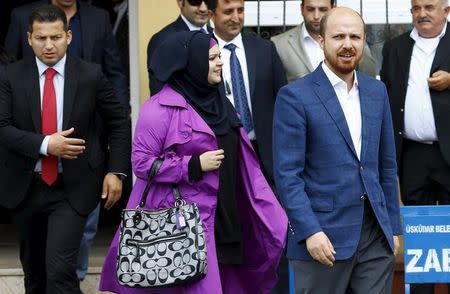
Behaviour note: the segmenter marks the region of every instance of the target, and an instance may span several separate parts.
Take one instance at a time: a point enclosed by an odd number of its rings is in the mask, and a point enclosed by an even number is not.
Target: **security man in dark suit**
[[[180,9],[180,15],[176,20],[168,25],[152,36],[148,44],[147,51],[147,68],[149,68],[151,57],[157,46],[161,44],[165,38],[175,32],[194,30],[202,30],[205,32],[211,32],[211,28],[207,24],[209,19],[206,1],[202,0],[177,0],[177,3]],[[149,78],[150,82],[149,86],[151,95],[154,95],[161,90],[164,84],[152,77],[149,70]]]
[[[67,55],[67,48],[72,39],[72,33],[68,29],[66,16],[62,10],[53,5],[44,5],[31,12],[29,24],[28,42],[35,54],[7,66],[6,70],[0,73],[0,147],[6,150],[6,156],[0,159],[0,177],[5,180],[0,182],[0,205],[12,210],[14,221],[18,228],[20,240],[20,256],[25,278],[25,293],[30,294],[49,294],[80,293],[79,282],[75,271],[79,246],[87,216],[99,203],[100,198],[106,199],[105,207],[110,208],[120,197],[122,182],[118,175],[126,173],[128,157],[130,153],[130,122],[128,118],[128,109],[118,101],[113,88],[98,66]],[[101,146],[99,132],[95,124],[97,112],[105,123],[108,136],[110,157],[106,169],[104,150]],[[109,172],[104,176],[104,169]]]
[[[32,10],[37,7],[48,4],[52,4],[60,8],[64,11],[69,24],[69,28],[72,33],[72,40],[67,51],[69,55],[79,57],[86,61],[96,63],[100,65],[104,74],[112,84],[119,100],[124,106],[129,107],[129,101],[128,80],[124,73],[120,59],[120,54],[113,35],[108,12],[104,10],[80,1],[72,0],[40,0],[14,9],[11,14],[11,21],[5,43],[6,49],[13,53],[19,59],[25,57],[34,55],[27,41],[28,21],[29,16]],[[99,205],[91,214],[88,218],[82,240],[77,271],[78,279],[83,280],[86,274],[88,266],[89,250],[97,231],[97,227],[100,211]],[[108,144],[105,132],[101,130],[106,127],[98,115],[96,126],[101,132],[101,144],[104,149],[108,151]]]

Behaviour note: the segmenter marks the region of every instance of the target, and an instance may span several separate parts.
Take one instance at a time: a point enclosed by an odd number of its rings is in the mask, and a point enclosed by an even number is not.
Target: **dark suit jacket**
[[[147,49],[147,66],[149,77],[149,82],[150,94],[154,95],[160,91],[165,84],[153,78],[149,70],[151,57],[158,46],[170,35],[176,32],[185,31],[189,31],[189,28],[180,16],[176,20],[168,25],[152,36],[148,44]],[[208,26],[208,30],[211,34],[212,29]]]
[[[104,173],[105,155],[100,143],[98,130],[95,126],[95,119],[96,113],[100,114],[106,125],[109,136],[109,149],[110,154],[108,170],[113,172],[126,173],[127,169],[128,157],[130,153],[130,123],[127,114],[128,110],[119,102],[110,83],[102,73],[99,66],[68,56],[66,60],[64,85],[63,130],[74,127],[75,131],[70,137],[83,138],[86,142],[86,151],[76,159],[70,160],[61,159],[63,172],[64,187],[67,199],[80,214],[88,214],[97,204],[100,198],[102,184]],[[9,65],[0,75],[0,146],[6,150],[6,156],[0,157],[0,205],[12,209],[18,206],[26,196],[29,188],[36,163],[41,156],[39,150],[44,137],[41,133],[41,113],[39,80],[36,62],[34,56]]]
[[[103,72],[112,84],[121,103],[128,106],[129,102],[128,82],[121,65],[120,56],[112,31],[109,15],[105,10],[87,4],[79,1],[79,10],[81,22],[83,57],[84,60],[101,65]],[[35,56],[27,41],[28,23],[28,18],[32,10],[41,5],[48,4],[48,0],[42,0],[16,8],[11,12],[11,23],[9,27],[5,42],[5,48],[18,59],[29,56]]]
[[[272,121],[274,110],[274,106],[278,90],[287,83],[284,69],[274,45],[271,41],[253,36],[243,34],[242,39],[245,51],[249,81],[252,113],[253,122],[263,170],[268,179],[269,183],[273,183],[272,139]],[[219,86],[220,93],[225,97],[225,88],[222,80]]]
[[[292,231],[288,233],[287,257],[292,259],[313,260],[306,248],[305,239],[315,233],[322,231],[329,237],[336,251],[336,260],[348,259],[354,254],[359,242],[363,220],[364,198],[360,197],[366,193],[380,226],[393,250],[393,235],[402,234],[399,212],[395,150],[392,123],[387,93],[383,83],[357,71],[362,123],[362,140],[360,158],[358,158],[345,117],[335,92],[322,67],[318,66],[312,73],[282,88],[279,92],[275,106],[274,125],[274,170],[276,187],[292,226]]]
[[[410,31],[392,40],[385,43],[383,50],[383,60],[381,72],[381,79],[386,85],[390,99],[393,121],[395,132],[395,139],[397,150],[397,155],[398,165],[401,166],[401,160],[404,123],[404,107],[407,88],[410,64],[414,44],[414,40],[410,36]],[[437,91],[430,89],[430,93],[438,139],[441,152],[446,163],[450,165],[450,103],[450,89],[443,91]],[[450,45],[450,32],[448,29],[440,41],[431,67],[430,76],[435,72],[439,70],[450,72],[450,59],[449,55]]]

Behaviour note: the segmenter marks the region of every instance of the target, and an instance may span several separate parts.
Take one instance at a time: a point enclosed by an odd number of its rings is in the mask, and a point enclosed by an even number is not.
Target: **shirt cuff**
[[[109,172],[115,175],[121,180],[123,181],[127,176],[127,175],[123,173],[113,172]]]
[[[50,136],[45,136],[43,141],[42,142],[40,147],[40,151],[39,151],[41,155],[47,156],[48,154],[47,152],[49,140],[50,138]]]
[[[190,181],[197,181],[202,179],[203,177],[203,173],[201,169],[201,165],[200,161],[199,156],[192,156],[188,164],[188,176]]]

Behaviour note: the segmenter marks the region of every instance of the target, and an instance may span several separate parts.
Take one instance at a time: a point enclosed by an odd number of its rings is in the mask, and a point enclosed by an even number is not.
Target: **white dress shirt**
[[[343,111],[355,150],[359,160],[360,158],[361,151],[362,133],[361,129],[362,127],[360,100],[357,77],[355,70],[354,73],[354,82],[352,87],[349,92],[347,89],[347,83],[341,79],[334,73],[330,70],[328,66],[323,61],[322,66],[325,73],[334,89],[339,101],[341,107]]]
[[[52,67],[57,72],[53,78],[53,83],[55,91],[56,101],[57,125],[57,131],[62,132],[63,116],[64,87],[64,77],[65,71],[66,55]],[[41,113],[42,111],[42,106],[43,96],[45,81],[45,71],[50,67],[46,65],[36,57],[36,62],[38,69],[39,77],[40,93],[40,97]],[[46,156],[48,155],[47,150],[50,136],[46,135],[40,147],[40,154]],[[41,172],[41,160],[39,160],[34,168],[36,172]],[[60,160],[58,162],[58,169],[60,173],[62,170],[62,166]]]
[[[198,30],[203,29],[204,29],[205,32],[209,32],[208,31],[206,23],[204,26],[200,27],[197,26],[191,23],[184,15],[180,14],[181,17],[185,23],[188,27],[190,31]]]
[[[234,107],[233,86],[232,88],[231,76],[230,61],[231,51],[224,47],[231,43],[236,45],[235,52],[240,64],[243,76],[248,105],[249,105],[250,114],[252,115],[252,107],[250,93],[248,71],[246,59],[245,50],[242,40],[242,34],[237,35],[234,39],[229,42],[226,42],[219,37],[215,34],[214,34],[217,39],[221,54],[221,60],[223,61],[222,74],[224,81],[226,95],[233,105]],[[247,134],[251,141],[256,139],[254,130]]]
[[[316,69],[319,64],[324,60],[324,53],[320,45],[309,33],[306,29],[305,25],[306,24],[302,23],[300,33],[300,39],[303,43],[303,45],[307,54],[309,58],[309,60],[313,68]]]
[[[409,72],[407,89],[404,110],[404,137],[408,139],[424,143],[431,143],[437,140],[437,136],[432,105],[429,87],[427,80],[430,74],[432,63],[434,59],[437,47],[442,37],[445,33],[447,24],[439,35],[434,38],[421,38],[415,28],[411,31],[410,36],[415,42],[412,53]]]

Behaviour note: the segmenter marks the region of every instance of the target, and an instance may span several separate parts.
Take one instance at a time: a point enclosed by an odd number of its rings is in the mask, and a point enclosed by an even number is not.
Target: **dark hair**
[[[335,6],[335,0],[330,0],[330,4],[332,8],[333,7]],[[304,0],[301,1],[301,5],[303,8],[304,2]]]
[[[206,4],[207,4],[208,9],[212,11],[216,11],[214,10],[216,9],[218,4],[218,0],[207,0]]]
[[[32,27],[35,22],[43,23],[50,22],[62,21],[64,26],[64,30],[68,32],[68,28],[67,19],[65,13],[58,7],[54,5],[48,4],[50,5],[44,5],[38,7],[32,11],[29,17],[29,26],[28,31],[31,33],[33,29]]]
[[[6,52],[6,51],[1,45],[0,48],[0,66],[5,65],[14,61],[15,61],[14,57]]]
[[[320,30],[319,35],[323,38],[325,38],[325,34],[328,18],[334,11],[334,9],[330,9],[332,10],[327,11],[320,21]],[[363,24],[364,34],[365,36],[366,34],[366,25],[363,18],[362,17],[359,13],[355,11],[355,12],[360,18]]]
[[[218,5],[218,1],[220,0],[207,0],[206,3],[207,6],[209,10],[213,11],[213,13],[216,9]],[[229,2],[234,0],[224,0],[222,1]],[[244,0],[240,0],[243,1],[244,3]]]

